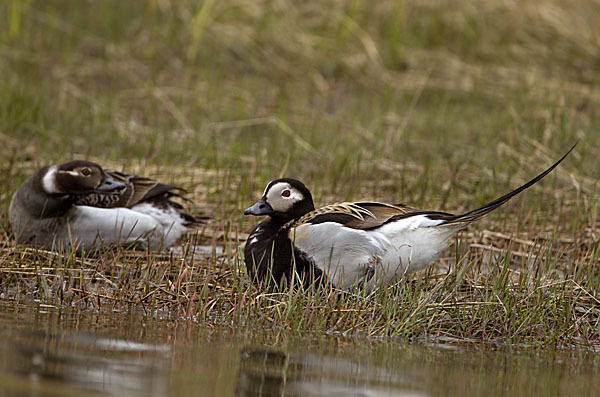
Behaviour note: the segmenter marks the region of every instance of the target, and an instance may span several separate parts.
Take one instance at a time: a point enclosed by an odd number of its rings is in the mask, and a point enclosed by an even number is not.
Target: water
[[[410,344],[387,341],[373,341],[313,335],[303,336],[270,330],[243,331],[230,328],[212,328],[185,321],[157,320],[148,317],[110,313],[81,313],[36,305],[18,305],[0,300],[0,396],[53,396],[107,395],[124,396],[373,396],[433,396],[570,395],[577,396],[600,394],[599,359],[596,353],[579,351],[520,351],[513,349],[496,350],[476,345],[436,344]]]

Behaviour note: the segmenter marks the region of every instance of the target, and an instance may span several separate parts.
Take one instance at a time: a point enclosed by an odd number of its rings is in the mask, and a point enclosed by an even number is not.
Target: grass
[[[290,329],[296,331],[358,336],[491,342],[535,346],[573,346],[597,348],[600,341],[600,272],[598,266],[597,192],[600,166],[596,151],[600,144],[598,27],[600,3],[559,0],[508,2],[453,0],[450,5],[433,2],[356,1],[304,2],[234,0],[229,2],[113,1],[78,3],[10,0],[0,4],[0,203],[4,217],[0,254],[0,294],[6,298],[89,309],[142,310],[150,315],[192,318],[207,324]],[[582,142],[562,166],[532,189],[466,231],[435,268],[372,295],[289,291],[275,294],[255,289],[248,279],[238,256],[239,245],[257,221],[240,213],[257,199],[268,180],[283,174],[305,180],[319,204],[356,198],[405,203],[415,207],[460,212],[481,205],[532,177],[560,156],[578,138]],[[36,168],[75,157],[94,159],[109,168],[138,172],[187,187],[198,211],[215,219],[183,245],[182,255],[108,250],[103,255],[83,258],[17,247],[11,239],[6,216],[11,194]],[[194,245],[213,247],[212,255],[199,255]]]

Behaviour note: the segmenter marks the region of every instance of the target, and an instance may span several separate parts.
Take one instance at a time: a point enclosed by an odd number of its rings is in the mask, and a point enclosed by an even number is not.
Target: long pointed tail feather
[[[449,225],[464,224],[465,226],[474,221],[484,216],[502,205],[518,194],[527,189],[542,179],[559,165],[571,152],[576,146],[578,142],[576,142],[560,159],[543,172],[523,185],[505,195],[504,195],[481,207],[463,214],[454,216],[453,218],[449,219],[441,225]]]

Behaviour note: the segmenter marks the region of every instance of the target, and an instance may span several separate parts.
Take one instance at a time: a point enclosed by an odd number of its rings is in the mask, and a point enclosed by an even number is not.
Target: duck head
[[[314,205],[311,193],[301,181],[290,178],[282,178],[271,181],[267,186],[261,199],[251,207],[244,211],[244,215],[254,215],[258,216],[265,215],[286,220],[298,218],[314,209]]]
[[[69,195],[75,195],[95,193],[110,193],[125,188],[126,184],[116,181],[108,176],[104,171],[100,165],[92,162],[80,160],[75,160],[59,165],[52,166],[46,169],[42,177],[42,186],[45,192],[50,194]]]

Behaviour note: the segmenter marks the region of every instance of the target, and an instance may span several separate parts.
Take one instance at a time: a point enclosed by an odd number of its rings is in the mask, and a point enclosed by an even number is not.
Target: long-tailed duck
[[[245,263],[250,276],[258,282],[268,279],[279,285],[283,278],[290,282],[295,272],[305,283],[322,282],[330,283],[339,288],[348,289],[361,282],[369,289],[373,289],[379,282],[393,282],[407,273],[416,271],[432,265],[443,251],[450,245],[455,235],[470,224],[497,208],[547,175],[573,150],[574,146],[563,157],[543,172],[522,186],[499,198],[477,209],[458,215],[436,211],[417,210],[401,204],[396,205],[374,202],[348,202],[332,204],[315,210],[311,193],[301,181],[289,178],[275,179],[268,184],[260,201],[244,211],[246,215],[267,215],[266,219],[253,230],[248,239],[244,251]]]
[[[66,249],[89,250],[97,248],[102,244],[115,244],[124,245],[139,243],[152,249],[163,249],[171,245],[197,223],[196,219],[184,211],[182,205],[172,200],[174,196],[182,197],[182,188],[157,182],[150,179],[115,171],[104,171],[100,165],[92,162],[76,160],[63,164],[44,167],[28,178],[13,195],[9,211],[10,224],[18,243],[48,249]]]

